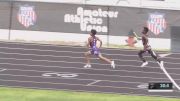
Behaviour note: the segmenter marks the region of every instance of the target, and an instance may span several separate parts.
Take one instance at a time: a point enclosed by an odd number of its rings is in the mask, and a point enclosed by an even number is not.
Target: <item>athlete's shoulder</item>
[[[88,40],[93,38],[90,36],[89,35]]]
[[[142,35],[142,38],[146,38],[147,40],[148,36],[146,35]]]
[[[95,39],[99,39],[99,37],[95,36]]]

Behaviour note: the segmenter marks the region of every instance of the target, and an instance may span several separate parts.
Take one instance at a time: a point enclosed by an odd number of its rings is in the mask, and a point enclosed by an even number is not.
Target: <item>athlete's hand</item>
[[[134,31],[133,33],[137,39],[137,40],[141,40],[141,36],[140,38]]]

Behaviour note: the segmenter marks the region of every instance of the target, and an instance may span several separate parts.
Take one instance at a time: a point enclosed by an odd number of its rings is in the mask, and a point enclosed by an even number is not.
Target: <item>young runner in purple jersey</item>
[[[115,69],[115,65],[114,61],[112,61],[109,59],[102,56],[99,49],[102,45],[102,40],[101,40],[97,37],[95,36],[97,32],[95,31],[97,30],[92,29],[90,35],[90,37],[88,39],[87,47],[91,49],[90,50],[86,52],[85,51],[86,65],[85,64],[84,68],[90,68],[91,67],[90,60],[90,55],[95,55],[100,59],[104,61],[109,63],[113,69],[114,67]],[[100,43],[100,45],[101,46],[97,47],[97,41],[101,42]]]
[[[138,40],[142,40],[143,48],[143,50],[140,50],[138,54],[139,57],[143,62],[141,66],[142,67],[146,66],[148,63],[143,56],[144,53],[147,52],[155,59],[160,66],[161,67],[163,67],[163,61],[160,60],[155,53],[151,48],[150,44],[149,46],[148,33],[149,29],[146,27],[144,27],[142,33],[142,37],[138,37],[136,33],[134,32],[133,32],[135,36]]]

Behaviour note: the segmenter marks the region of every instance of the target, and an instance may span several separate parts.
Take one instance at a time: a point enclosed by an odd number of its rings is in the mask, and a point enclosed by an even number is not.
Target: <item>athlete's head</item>
[[[95,29],[92,29],[90,34],[91,36],[95,36],[97,32]]]
[[[147,27],[144,27],[142,32],[143,34],[147,34],[149,30]]]

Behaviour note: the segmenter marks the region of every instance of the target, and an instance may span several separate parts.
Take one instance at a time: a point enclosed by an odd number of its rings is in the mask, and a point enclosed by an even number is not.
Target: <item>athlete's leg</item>
[[[109,63],[110,65],[111,61],[111,60],[105,57],[104,57],[100,54],[98,55],[99,59],[100,59],[104,61]]]
[[[84,53],[86,61],[86,65],[84,66],[85,68],[90,67],[91,67],[90,62],[90,57],[91,53],[92,52],[88,51]]]
[[[143,56],[143,53],[147,52],[144,50],[140,50],[138,54],[138,55],[141,60],[142,62],[143,60],[143,62],[141,66],[142,67],[146,66],[148,63]]]
[[[150,49],[149,51],[148,49],[148,52],[154,59],[160,63],[161,60],[159,59],[154,51]]]
[[[143,54],[147,51],[144,50],[140,50],[138,54],[138,55],[141,60],[141,61],[146,62],[145,57],[144,59]]]
[[[149,49],[151,50],[148,50],[148,53],[151,54],[152,57],[157,61],[161,68],[164,67],[164,62],[159,59],[153,50]]]
[[[103,56],[99,53],[98,57],[100,57],[98,58],[104,61],[109,63],[110,65],[111,63],[111,67],[115,68],[115,64],[114,61],[112,61],[109,59]]]

